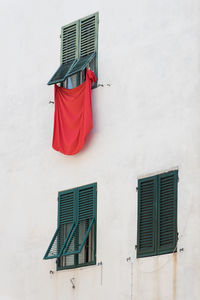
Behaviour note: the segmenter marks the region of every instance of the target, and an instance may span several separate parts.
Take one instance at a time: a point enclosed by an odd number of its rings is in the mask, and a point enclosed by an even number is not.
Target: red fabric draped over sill
[[[85,139],[93,125],[92,120],[91,88],[94,81],[95,83],[97,79],[95,75],[91,70],[87,69],[86,72],[86,80],[82,84],[77,87],[72,89],[68,89],[55,85],[55,103],[54,126],[53,139],[52,146],[55,150],[67,155],[72,155],[77,153],[81,150],[84,145]]]

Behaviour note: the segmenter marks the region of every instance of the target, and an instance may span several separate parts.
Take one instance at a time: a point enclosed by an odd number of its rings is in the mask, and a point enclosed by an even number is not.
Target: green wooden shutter
[[[141,257],[155,255],[156,251],[156,198],[157,194],[156,185],[156,176],[152,177],[146,178],[138,180],[138,217],[137,248],[137,257]]]
[[[49,81],[48,84],[49,85],[57,83],[62,82],[68,77],[74,74],[84,70],[88,65],[95,74],[97,77],[98,43],[98,13],[94,14],[79,20],[72,23],[61,28],[61,64],[55,73]]]
[[[61,48],[60,52],[61,64],[60,66],[50,80],[49,79],[48,85],[51,85],[57,83],[62,82],[70,75],[68,75],[73,68],[76,63],[79,56],[79,50],[78,52],[79,44],[79,20],[68,25],[62,27],[61,30]]]
[[[89,54],[95,53],[95,57],[94,58],[89,64],[91,70],[95,73],[96,77],[98,77],[98,34],[99,16],[98,12],[94,14],[80,20],[80,37],[79,56],[80,58],[86,56],[91,55]],[[94,87],[97,84],[93,84]]]
[[[80,20],[80,38],[79,57],[81,57],[86,56],[93,53],[97,52],[97,48],[98,46],[97,42],[98,28],[98,13],[96,13],[92,15],[87,17]]]
[[[90,54],[84,57],[82,57],[76,61],[76,62],[70,70],[68,71],[67,76],[70,76],[80,71],[83,71],[95,57],[95,55],[97,54],[93,53],[91,54]]]
[[[76,59],[78,59],[79,55],[78,51],[79,43],[79,21],[75,21],[77,22],[74,22],[69,25],[63,26],[61,29],[61,63],[64,64],[68,63],[75,60]]]
[[[96,187],[96,183],[85,186],[76,189],[76,225],[74,230],[63,251],[63,256],[71,255],[80,253],[83,247],[92,228],[92,226],[95,226],[96,220],[96,192],[97,194]]]
[[[69,190],[67,191],[59,192],[58,197],[58,227],[47,250],[45,255],[44,258],[45,259],[57,258],[61,256],[64,248],[67,242],[74,231],[75,225],[75,208],[74,210],[75,202],[75,191],[73,190]]]
[[[165,173],[158,176],[158,247],[157,245],[158,250],[158,254],[167,253],[172,252],[176,250],[177,236],[177,185],[178,171],[173,171],[171,172]]]

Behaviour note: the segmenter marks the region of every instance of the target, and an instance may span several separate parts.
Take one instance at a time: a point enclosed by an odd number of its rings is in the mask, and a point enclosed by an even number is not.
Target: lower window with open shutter
[[[178,171],[176,170],[138,180],[138,221],[137,244],[137,257],[143,257],[171,253],[176,251],[177,239],[177,193]]]
[[[96,210],[97,188],[97,183],[87,185],[64,191],[58,193],[58,227],[46,252],[44,259],[57,258],[57,270],[80,267],[89,265],[96,264]]]

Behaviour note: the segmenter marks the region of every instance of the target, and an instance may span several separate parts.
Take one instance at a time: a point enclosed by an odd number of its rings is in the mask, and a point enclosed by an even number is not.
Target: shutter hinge
[[[136,244],[135,246],[135,250],[137,250],[138,246]]]
[[[61,39],[61,35],[60,33],[60,37]]]
[[[138,187],[136,187],[136,191],[138,191]]]
[[[178,175],[177,181],[179,182],[179,177]]]

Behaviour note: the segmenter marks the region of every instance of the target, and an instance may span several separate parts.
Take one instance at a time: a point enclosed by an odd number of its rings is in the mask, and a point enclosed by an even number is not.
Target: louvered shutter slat
[[[92,184],[90,185],[78,188],[76,192],[77,215],[78,217],[76,227],[64,249],[63,254],[63,256],[67,256],[80,253],[93,226],[95,226],[96,216],[96,184]],[[79,233],[81,232],[82,234]]]
[[[64,64],[61,65],[52,77],[48,83],[48,85],[52,85],[53,84],[62,82],[67,78],[68,74],[73,67],[76,62],[76,60],[72,61],[68,63]]]
[[[98,14],[95,14],[85,19],[80,20],[80,57],[82,57],[93,53],[97,53],[97,44],[98,24]]]
[[[58,220],[59,224],[64,224],[73,223],[74,221],[74,208],[75,196],[75,192],[66,192],[68,191],[59,193],[59,203]]]
[[[145,256],[154,255],[155,253],[155,212],[156,190],[156,181],[154,177],[146,178],[138,181],[138,232],[137,253],[137,257],[141,257]]]
[[[159,175],[158,182],[159,187],[158,198],[158,252],[162,254],[162,253],[166,253],[171,252],[176,250],[177,234],[177,178],[178,174],[176,170],[172,172],[170,172],[163,174]]]
[[[95,53],[93,53],[89,55],[81,58],[75,63],[77,64],[74,64],[73,69],[72,67],[69,73],[68,71],[68,76],[70,76],[80,71],[83,71],[89,64],[95,56]]]
[[[79,21],[73,23],[73,24],[62,27],[61,32],[61,60],[62,64],[65,64],[69,62],[78,58],[78,22]]]
[[[47,85],[50,85],[62,82],[66,80],[66,78],[84,70],[86,67],[90,66],[91,69],[97,77],[97,53],[98,43],[97,39],[98,33],[98,13],[95,14],[79,20],[61,28],[61,65],[49,81]],[[93,88],[97,84],[93,83]]]

